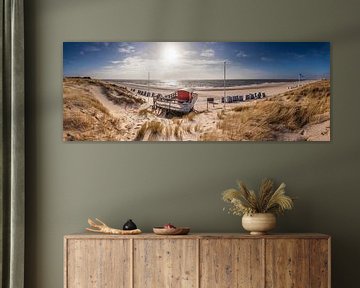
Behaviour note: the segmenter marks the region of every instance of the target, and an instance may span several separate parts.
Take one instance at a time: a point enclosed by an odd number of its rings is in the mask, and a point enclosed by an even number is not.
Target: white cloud
[[[193,50],[187,50],[182,53],[183,55],[183,56],[187,57],[191,57],[197,55],[197,52]]]
[[[205,49],[207,50],[203,50],[200,54],[200,56],[205,57],[214,57],[215,55],[215,51],[212,49]]]
[[[125,53],[129,54],[130,53],[134,53],[135,51],[135,47],[130,45],[126,46],[124,46],[119,48],[118,51],[121,53]]]
[[[238,51],[238,54],[237,52],[236,57],[245,58],[249,56],[248,54],[247,54],[243,51]]]
[[[180,61],[175,63],[168,63],[167,61],[156,58],[152,58],[141,56],[130,56],[129,56],[120,61],[111,61],[112,65],[103,66],[101,70],[93,73],[95,77],[111,79],[142,79],[147,77],[147,73],[149,70],[152,79],[196,79],[201,78],[206,79],[210,79],[214,78],[214,74],[220,77],[222,76],[223,60],[204,58],[190,59],[192,58],[184,58]]]

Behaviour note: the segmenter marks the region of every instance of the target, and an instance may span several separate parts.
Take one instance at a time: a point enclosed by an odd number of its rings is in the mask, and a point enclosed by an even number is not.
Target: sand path
[[[303,133],[305,137],[306,137],[308,141],[329,141],[330,137],[330,120],[328,120],[321,123],[316,124],[305,127]]]
[[[125,138],[132,140],[136,137],[138,131],[145,122],[151,119],[147,116],[142,117],[138,115],[138,110],[147,108],[151,105],[149,103],[145,103],[139,108],[134,109],[134,108],[127,107],[124,105],[119,105],[115,104],[107,98],[104,94],[100,86],[90,85],[89,90],[95,98],[103,104],[105,108],[107,108],[109,112],[112,116],[123,120],[122,128],[124,133]],[[155,118],[155,116],[152,117]]]

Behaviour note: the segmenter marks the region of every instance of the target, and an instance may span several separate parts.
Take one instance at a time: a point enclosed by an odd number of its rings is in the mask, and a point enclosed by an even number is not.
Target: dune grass
[[[95,84],[95,85],[100,86],[102,89],[107,98],[115,104],[120,105],[125,105],[138,106],[144,103],[145,102],[143,99],[136,97],[124,87],[120,87],[115,84],[108,83],[100,81]]]
[[[218,115],[219,121],[217,130],[203,135],[203,140],[213,141],[220,140],[248,140],[259,141],[274,140],[282,133],[298,131],[306,125],[316,124],[330,119],[330,82],[323,80],[285,93],[262,101],[258,101],[251,105],[243,106],[239,106],[226,113],[222,113]]]
[[[148,136],[148,140],[156,140],[160,137],[163,136],[163,132],[165,127],[160,121],[156,121],[152,120],[154,121],[149,121],[144,123],[137,133],[136,138],[135,136],[135,141],[140,141],[144,140],[145,136]]]
[[[141,108],[138,112],[139,116],[147,116],[147,115],[149,112],[150,111],[146,108],[142,109]]]
[[[103,106],[101,102],[94,98],[90,92],[83,87],[75,86],[70,82],[64,82],[63,89],[63,137],[64,141],[104,141],[121,140],[119,131],[120,125],[120,120],[111,116],[107,108]]]
[[[99,101],[91,96],[89,92],[74,87],[64,86],[63,94],[64,92],[63,104],[65,108],[69,108],[71,107],[81,109],[88,109],[93,108],[107,115],[109,115],[109,113],[108,109],[103,106],[100,101]]]
[[[64,114],[63,125],[63,129],[66,131],[73,131],[84,132],[88,130],[92,126],[93,122],[92,122],[90,117],[87,117],[87,115],[83,113],[78,112],[70,113],[67,110]]]
[[[107,99],[118,105],[123,105],[138,106],[146,102],[140,98],[135,96],[132,92],[128,91],[125,87],[119,86],[119,85],[99,80],[87,78],[73,78],[64,78],[64,83],[86,86],[87,85],[91,85],[96,86],[102,89],[103,94],[107,97]]]
[[[193,112],[191,112],[187,114],[186,115],[185,117],[190,121],[194,121],[195,119],[196,113],[192,111]]]
[[[181,140],[183,139],[184,133],[192,133],[192,125],[183,125],[183,119],[175,119],[170,122],[163,122],[155,120],[145,122],[138,131],[134,141],[142,141],[146,140],[151,141],[160,140],[158,141]]]

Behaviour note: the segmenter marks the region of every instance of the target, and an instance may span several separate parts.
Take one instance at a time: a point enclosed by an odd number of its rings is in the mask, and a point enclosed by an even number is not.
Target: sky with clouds
[[[315,78],[330,77],[330,43],[326,42],[63,42],[63,54],[64,76],[89,76],[102,79],[147,79],[149,71],[151,79],[170,80],[213,79],[222,79],[224,61],[226,61],[227,79],[284,79],[297,78],[299,73],[308,78]]]

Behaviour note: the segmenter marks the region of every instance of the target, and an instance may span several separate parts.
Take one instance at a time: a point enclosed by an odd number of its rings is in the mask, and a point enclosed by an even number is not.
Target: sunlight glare
[[[178,47],[177,47],[173,44],[167,44],[163,49],[162,54],[164,59],[166,63],[172,64],[177,62],[179,58],[179,51]]]

